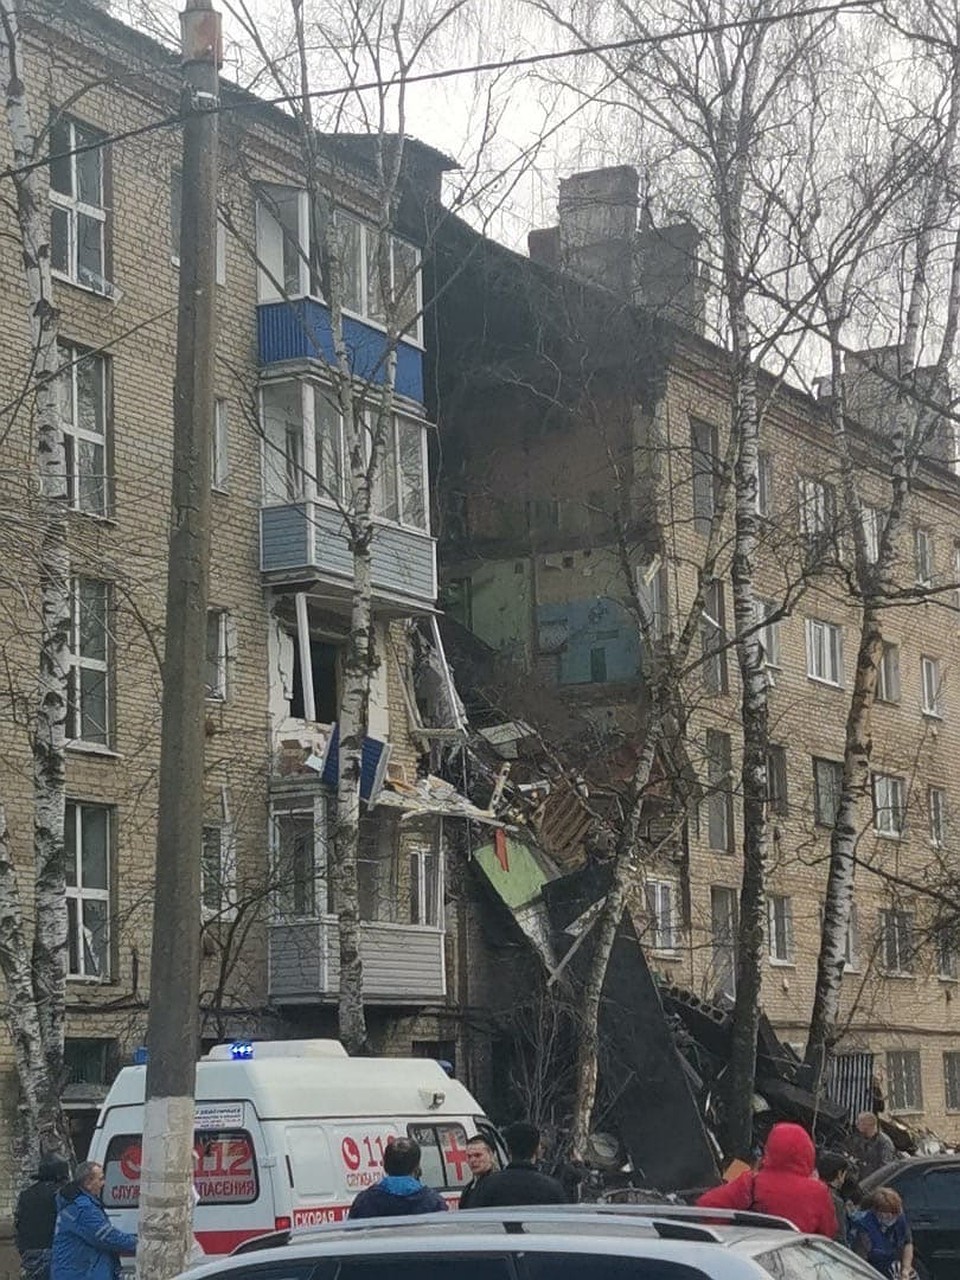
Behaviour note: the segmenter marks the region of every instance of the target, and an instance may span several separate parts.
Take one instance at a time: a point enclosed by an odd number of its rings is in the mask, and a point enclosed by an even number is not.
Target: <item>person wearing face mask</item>
[[[902,1197],[891,1187],[880,1187],[868,1197],[863,1210],[855,1216],[851,1230],[853,1249],[882,1275],[889,1278],[899,1277],[906,1280],[913,1275],[913,1243],[909,1225],[903,1210]]]

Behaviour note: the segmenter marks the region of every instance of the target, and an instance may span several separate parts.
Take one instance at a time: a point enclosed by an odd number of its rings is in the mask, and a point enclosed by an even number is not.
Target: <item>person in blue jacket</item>
[[[77,1166],[74,1181],[66,1185],[56,1196],[57,1216],[52,1255],[51,1280],[114,1280],[120,1271],[119,1255],[134,1253],[137,1243],[136,1235],[113,1228],[100,1200],[104,1180],[103,1167],[93,1162],[82,1162]]]
[[[379,1182],[357,1194],[348,1213],[350,1219],[421,1214],[448,1210],[447,1202],[434,1190],[420,1182],[421,1148],[415,1140],[408,1138],[398,1138],[386,1147],[383,1158],[384,1176]],[[53,1280],[62,1280],[54,1275]]]

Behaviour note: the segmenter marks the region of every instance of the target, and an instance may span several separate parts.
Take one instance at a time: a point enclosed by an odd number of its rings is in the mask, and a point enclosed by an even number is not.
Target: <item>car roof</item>
[[[327,1256],[368,1256],[372,1253],[501,1252],[522,1246],[512,1237],[523,1235],[522,1249],[548,1252],[630,1254],[641,1244],[643,1256],[689,1259],[690,1244],[751,1255],[804,1239],[787,1221],[749,1212],[673,1206],[578,1205],[482,1210],[392,1218],[355,1220],[295,1234],[285,1246],[258,1250],[253,1258],[242,1252],[218,1263],[191,1269],[192,1280],[227,1274],[255,1262],[257,1266]]]
[[[904,1172],[920,1172],[927,1168],[935,1168],[941,1166],[960,1166],[960,1153],[939,1153],[941,1154],[914,1156],[891,1162],[863,1179],[861,1185],[865,1190],[871,1190],[897,1180]]]

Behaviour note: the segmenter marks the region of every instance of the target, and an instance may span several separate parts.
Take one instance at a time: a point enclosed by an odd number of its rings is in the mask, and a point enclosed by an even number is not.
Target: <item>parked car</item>
[[[291,1235],[286,1245],[266,1249],[244,1246],[241,1254],[191,1270],[189,1280],[405,1280],[581,1280],[587,1274],[591,1280],[815,1280],[876,1280],[876,1273],[857,1258],[827,1240],[798,1233],[786,1221],[753,1213],[671,1206],[590,1206],[470,1211],[413,1218],[366,1220]]]
[[[916,1259],[921,1277],[925,1271],[930,1280],[956,1280],[960,1275],[960,1155],[942,1155],[910,1158],[890,1164],[864,1179],[862,1186],[865,1194],[881,1186],[892,1186],[901,1196],[913,1235]]]

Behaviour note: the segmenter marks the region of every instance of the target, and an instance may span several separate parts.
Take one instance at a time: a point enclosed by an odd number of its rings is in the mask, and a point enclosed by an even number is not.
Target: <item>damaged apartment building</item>
[[[343,440],[330,380],[331,311],[313,269],[317,248],[293,119],[224,82],[217,268],[216,430],[213,445],[213,532],[206,691],[206,820],[202,845],[202,1036],[206,1042],[238,1035],[327,1035],[334,1029],[338,989],[336,921],[326,873],[329,799],[337,767],[337,717],[353,567],[343,518]],[[37,4],[25,20],[27,96],[34,119],[51,119],[50,147],[69,158],[49,171],[55,299],[65,371],[61,408],[66,447],[72,613],[66,764],[69,928],[65,1100],[81,1157],[105,1087],[145,1035],[156,825],[160,674],[173,441],[172,411],[179,259],[180,153],[178,131],[152,127],[176,113],[180,90],[179,59],[96,4],[78,0],[69,6]],[[470,1075],[458,1006],[462,901],[451,902],[444,861],[448,831],[472,810],[453,788],[426,777],[430,744],[412,686],[411,643],[414,628],[441,684],[450,683],[436,628],[437,564],[431,512],[424,360],[433,338],[422,317],[421,265],[429,210],[438,202],[446,156],[409,140],[388,250],[393,272],[411,280],[409,328],[397,350],[396,398],[375,506],[373,613],[377,660],[363,760],[362,941],[370,1038],[375,1051],[444,1057]],[[35,474],[29,414],[13,411],[4,422],[5,573],[0,588],[6,700],[0,785],[13,859],[29,892],[33,833],[29,708],[35,692],[40,626],[36,595]],[[348,254],[344,328],[357,382],[378,390],[385,340],[372,263],[376,221],[376,139],[341,135],[319,139],[322,174]],[[14,213],[4,209],[0,267],[8,301],[0,355],[5,386],[29,385],[31,353],[23,270]],[[0,1038],[3,1135],[15,1124],[17,1085],[9,1037]]]
[[[697,593],[732,411],[727,355],[704,336],[707,299],[691,224],[656,227],[638,214],[638,173],[625,166],[574,175],[560,183],[558,227],[530,233],[528,258],[480,238],[462,223],[449,226],[437,264],[441,276],[437,419],[444,447],[442,581],[447,649],[473,720],[526,786],[553,775],[520,847],[504,860],[489,846],[484,871],[527,935],[548,881],[560,871],[604,863],[611,845],[607,821],[644,741],[646,693],[636,601],[643,603],[654,651],[681,630]],[[859,1081],[857,1100],[871,1106],[880,1090],[889,1113],[960,1139],[960,958],[923,894],[893,887],[885,871],[920,886],[932,857],[948,860],[955,843],[960,722],[953,611],[932,601],[887,610],[883,667],[872,727],[871,795],[866,801],[843,983],[843,1031],[836,1080]],[[813,997],[826,869],[858,637],[858,615],[826,565],[842,555],[838,464],[832,453],[824,399],[763,378],[759,505],[763,534],[757,573],[770,701],[769,799],[771,827],[762,1008],[780,1041],[803,1051]],[[733,628],[729,551],[708,588],[689,665],[677,685],[679,731],[661,757],[644,815],[649,856],[630,909],[648,963],[663,986],[722,1006],[732,998],[740,882],[739,675],[728,645]],[[934,591],[958,580],[960,478],[946,446],[922,463],[897,561],[898,580]],[[847,360],[848,396],[873,541],[886,492],[883,445],[884,369],[897,366],[893,348]]]

